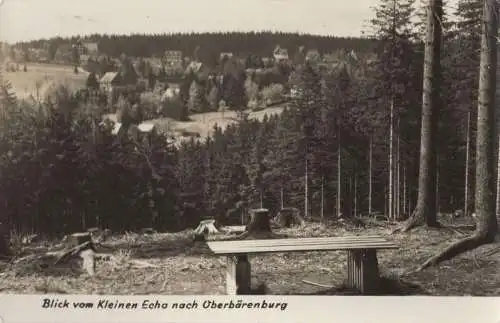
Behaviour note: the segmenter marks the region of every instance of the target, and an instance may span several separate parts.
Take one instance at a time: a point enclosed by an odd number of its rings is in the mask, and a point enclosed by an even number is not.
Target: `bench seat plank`
[[[208,246],[215,254],[220,255],[252,254],[263,253],[294,252],[313,251],[341,250],[356,249],[394,249],[399,247],[397,245],[381,237],[369,238],[362,237],[350,238],[338,238],[316,238],[282,239],[255,240],[237,241],[211,241],[207,242]]]

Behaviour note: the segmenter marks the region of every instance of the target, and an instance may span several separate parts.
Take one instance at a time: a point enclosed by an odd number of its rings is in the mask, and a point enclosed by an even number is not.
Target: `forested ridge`
[[[241,55],[255,54],[263,57],[272,56],[273,49],[278,45],[289,50],[289,54],[294,55],[301,45],[309,49],[315,49],[322,53],[326,53],[341,49],[353,50],[357,52],[367,52],[373,49],[374,40],[359,38],[351,38],[302,34],[296,33],[272,32],[261,31],[263,32],[241,32],[160,34],[103,35],[95,34],[81,37],[77,36],[66,38],[59,37],[19,43],[19,46],[41,47],[46,43],[50,44],[51,52],[54,54],[60,44],[73,43],[79,38],[83,41],[98,42],[99,51],[112,57],[117,57],[123,53],[133,57],[162,57],[165,50],[179,50],[189,56],[199,47],[201,56],[209,57],[214,55],[218,56],[220,52],[230,52]]]

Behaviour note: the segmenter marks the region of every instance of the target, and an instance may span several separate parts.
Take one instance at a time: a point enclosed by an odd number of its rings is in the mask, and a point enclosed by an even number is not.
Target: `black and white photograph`
[[[497,235],[500,210],[500,90],[498,20],[500,4],[497,0],[187,0],[183,1],[159,0],[2,0],[0,14],[0,294],[165,295],[500,296],[500,243]]]

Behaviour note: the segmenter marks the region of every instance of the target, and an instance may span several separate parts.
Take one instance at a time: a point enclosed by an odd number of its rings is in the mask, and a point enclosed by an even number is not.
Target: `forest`
[[[201,59],[206,62],[212,60],[222,52],[229,52],[239,55],[247,55],[251,54],[263,57],[271,56],[274,48],[278,45],[289,50],[289,54],[293,55],[300,46],[317,50],[321,53],[326,53],[341,49],[351,49],[357,52],[367,52],[372,50],[376,41],[372,39],[335,37],[336,36],[322,36],[303,34],[296,34],[277,32],[264,31],[260,32],[191,33],[165,34],[100,35],[76,36],[68,38],[57,37],[49,39],[43,39],[27,42],[22,42],[15,44],[22,48],[26,47],[41,48],[48,43],[49,49],[49,58],[52,60],[59,45],[67,43],[75,43],[77,39],[99,43],[99,52],[110,57],[118,57],[123,53],[133,57],[162,57],[165,50],[179,50],[190,55],[199,46]]]
[[[103,53],[115,57],[125,53],[129,56],[159,56],[167,48],[193,52],[199,47],[202,62],[217,52],[227,51],[264,56],[269,55],[276,44],[293,49],[303,46],[317,49],[322,53],[340,49],[374,54],[377,60],[354,61],[347,59],[329,70],[320,68],[312,61],[296,61],[290,74],[301,93],[289,101],[281,114],[267,116],[261,121],[251,119],[241,110],[237,122],[224,129],[216,126],[211,136],[202,140],[195,139],[176,145],[160,132],[118,139],[112,133],[112,124],[102,121],[103,107],[82,100],[63,87],[56,90],[50,100],[33,104],[17,99],[8,81],[3,78],[1,89],[2,114],[0,128],[0,185],[1,221],[17,232],[32,232],[49,237],[59,237],[93,227],[106,228],[114,232],[139,231],[146,227],[162,232],[176,232],[195,227],[201,220],[212,218],[227,225],[240,224],[250,209],[267,208],[274,215],[284,208],[297,208],[307,222],[357,218],[363,216],[398,222],[410,219],[418,206],[424,71],[424,10],[410,0],[401,0],[393,7],[392,1],[382,0],[376,10],[369,39],[342,38],[266,32],[174,35],[93,35],[86,38],[98,42]],[[430,190],[433,214],[425,213],[427,226],[435,226],[439,217],[470,217],[476,208],[474,197],[477,143],[478,98],[481,33],[482,1],[460,1],[457,8],[445,4],[440,21],[442,31],[440,63],[442,73],[439,84],[438,117],[434,134],[436,186]],[[242,101],[248,102],[245,91],[238,91]],[[49,43],[58,44],[64,40],[55,37]]]
[[[8,113],[4,113],[2,191],[5,217],[21,229],[51,234],[68,232],[83,226],[96,225],[125,230],[148,225],[167,230],[178,230],[198,222],[200,217],[209,216],[226,217],[229,211],[262,204],[274,210],[284,206],[294,206],[306,213],[318,217],[375,213],[387,214],[393,209],[401,220],[409,214],[416,201],[420,131],[423,55],[422,34],[407,30],[418,30],[410,18],[419,13],[417,7],[400,5],[395,13],[382,5],[381,14],[373,24],[378,45],[372,49],[380,58],[370,65],[347,62],[334,70],[320,71],[311,64],[298,64],[294,72],[304,94],[292,102],[281,116],[272,116],[261,122],[241,118],[239,125],[216,131],[214,136],[201,143],[195,141],[173,148],[160,134],[140,144],[140,153],[133,142],[116,146],[105,125],[99,125],[99,107],[84,106],[62,88],[56,101],[27,108],[10,93],[8,82],[4,82],[2,101]],[[439,180],[437,190],[439,212],[451,213],[460,209],[474,210],[472,194],[464,201],[466,186],[473,187],[475,139],[475,103],[477,95],[480,25],[474,15],[482,7],[464,6],[458,13],[457,21],[445,21],[442,64],[443,74],[441,119],[437,143]],[[187,40],[179,43],[189,48],[206,41],[219,50],[232,50],[259,40],[261,46],[250,46],[257,51],[269,51],[278,40],[281,44],[309,44],[324,51],[336,46],[367,48],[365,40],[334,39],[284,34],[257,33],[233,34],[176,35],[90,36],[100,40],[104,51],[116,55],[129,48],[128,55],[146,55],[151,53],[134,53],[132,49],[151,50],[165,48],[178,37]],[[397,34],[391,35],[386,27],[392,14],[398,17]],[[389,90],[394,92],[392,103],[387,94]],[[394,132],[390,149],[389,132]],[[389,189],[393,198],[388,207]],[[394,183],[388,182],[390,172]],[[147,158],[154,167],[148,167]]]

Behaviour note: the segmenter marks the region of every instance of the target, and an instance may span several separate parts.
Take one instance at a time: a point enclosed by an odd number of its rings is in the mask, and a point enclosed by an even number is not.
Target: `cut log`
[[[279,212],[277,216],[277,223],[282,227],[288,228],[293,226],[294,225],[304,226],[304,220],[300,214],[300,212],[297,208],[289,207],[287,208],[282,208]]]

